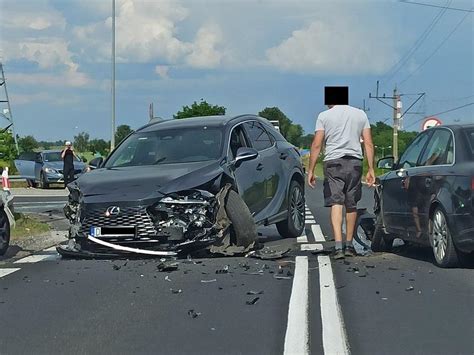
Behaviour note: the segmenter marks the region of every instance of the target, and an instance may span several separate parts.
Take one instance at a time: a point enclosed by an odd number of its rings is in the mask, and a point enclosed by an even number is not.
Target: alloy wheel
[[[300,230],[304,227],[305,219],[305,204],[304,197],[300,188],[294,188],[292,192],[290,206],[290,212],[294,227],[298,230]]]
[[[433,216],[432,223],[431,237],[432,245],[436,257],[440,262],[445,258],[448,240],[448,228],[446,220],[443,213],[441,211],[437,210]]]

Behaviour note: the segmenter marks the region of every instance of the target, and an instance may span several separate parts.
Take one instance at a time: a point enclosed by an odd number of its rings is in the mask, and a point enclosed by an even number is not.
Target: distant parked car
[[[44,189],[49,188],[49,185],[53,183],[63,183],[63,163],[60,150],[46,150],[41,152],[26,152],[21,154],[14,162],[17,169],[22,177],[30,180],[35,184],[39,184],[40,187]],[[82,173],[86,166],[85,163],[74,157],[75,179]]]
[[[9,213],[7,212],[11,206],[10,204],[12,200],[8,198],[8,196],[2,191],[0,191],[0,256],[5,254],[9,246],[10,236],[10,230],[11,226],[10,221],[13,217],[11,212]]]
[[[392,156],[378,160],[378,167],[392,170],[378,178],[375,199],[376,224],[372,242],[372,249],[377,250],[390,249],[395,237],[412,242],[432,246],[436,264],[442,267],[452,267],[470,259],[474,250],[474,124],[464,125],[439,126],[420,133],[395,164]]]

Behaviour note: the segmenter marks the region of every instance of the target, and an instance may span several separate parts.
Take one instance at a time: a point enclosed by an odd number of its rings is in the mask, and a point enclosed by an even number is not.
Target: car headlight
[[[59,174],[59,172],[55,169],[46,167],[45,169],[44,167],[44,171],[47,173],[55,174]]]

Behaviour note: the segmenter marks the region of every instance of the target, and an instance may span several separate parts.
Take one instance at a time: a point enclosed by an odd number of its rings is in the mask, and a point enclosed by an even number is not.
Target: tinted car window
[[[468,145],[470,145],[466,148],[470,149],[471,156],[471,160],[474,160],[474,129],[466,129],[465,132],[468,142]]]
[[[232,131],[230,139],[230,151],[232,155],[232,158],[235,158],[237,151],[240,147],[245,147],[247,146],[243,130],[241,125],[235,127]]]
[[[192,128],[167,130],[160,130],[149,132],[137,132],[128,137],[117,149],[106,162],[105,168],[149,165],[193,162],[213,160],[218,158],[221,154],[222,131],[220,129],[204,127],[196,127]]]
[[[272,147],[273,143],[270,137],[263,127],[259,123],[254,121],[244,123],[253,147],[259,151]]]
[[[422,133],[424,134],[419,135],[406,150],[404,154],[400,157],[400,163],[398,164],[398,168],[402,168],[407,169],[405,168],[415,167],[419,157],[427,141],[429,136],[427,133]]]
[[[424,166],[435,165],[452,164],[454,160],[453,143],[452,136],[451,132],[445,129],[438,129],[433,133],[427,146],[420,161],[420,165]]]
[[[47,153],[44,153],[43,156],[43,161],[46,162],[51,162],[62,161],[61,152],[51,152]],[[74,157],[75,162],[76,161],[81,161],[77,159],[79,158]]]
[[[33,152],[27,152],[20,154],[20,156],[18,158],[19,160],[34,161],[36,160],[36,157],[37,153]]]

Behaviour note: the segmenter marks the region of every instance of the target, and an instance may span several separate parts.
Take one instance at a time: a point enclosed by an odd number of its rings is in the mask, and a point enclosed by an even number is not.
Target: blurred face
[[[67,149],[71,148],[71,144],[68,144],[67,146],[66,144],[66,148],[69,148]]]

